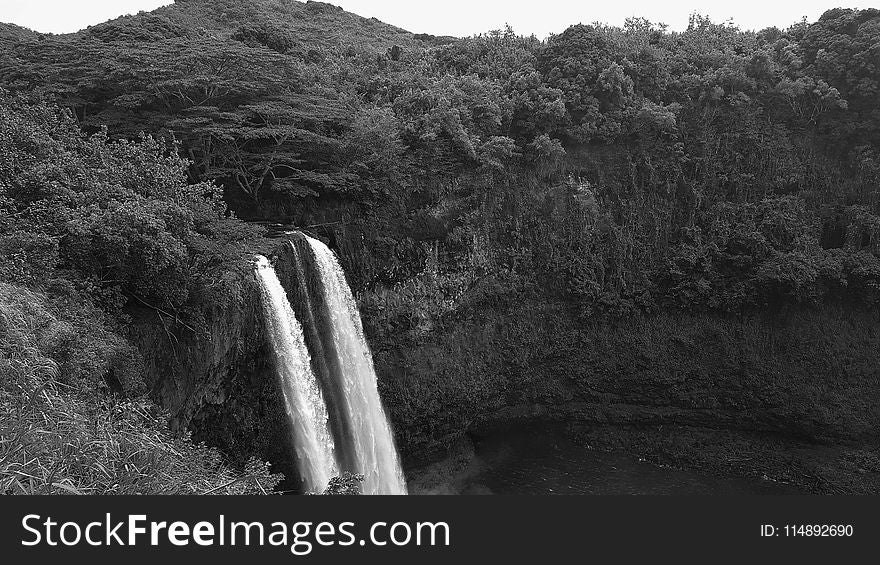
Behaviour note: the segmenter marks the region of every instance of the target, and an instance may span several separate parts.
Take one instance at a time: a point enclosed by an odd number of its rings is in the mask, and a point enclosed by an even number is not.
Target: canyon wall
[[[367,332],[374,354],[381,396],[391,419],[399,448],[409,464],[467,434],[535,420],[607,426],[649,426],[671,425],[770,433],[809,442],[876,442],[880,428],[880,373],[875,360],[880,347],[880,326],[875,315],[839,305],[793,312],[784,317],[757,316],[735,319],[706,314],[659,314],[646,319],[584,323],[562,302],[523,300],[471,308],[432,322],[429,329],[376,337]],[[283,403],[266,345],[259,291],[252,273],[241,269],[241,295],[218,310],[205,313],[205,331],[192,332],[146,309],[137,314],[131,335],[144,357],[145,379],[155,398],[170,412],[172,429],[191,429],[194,439],[218,446],[239,463],[253,455],[273,463],[275,470],[294,476]],[[277,247],[281,279],[291,279],[289,246]]]
[[[384,398],[391,413],[404,455],[417,458],[420,452],[453,441],[465,431],[475,432],[530,420],[602,425],[680,425],[776,434],[809,442],[877,442],[880,427],[880,369],[877,365],[880,337],[876,315],[839,306],[792,313],[783,320],[761,316],[734,320],[711,315],[669,315],[607,323],[582,323],[561,303],[524,301],[499,309],[484,309],[435,325],[432,331],[373,345]]]

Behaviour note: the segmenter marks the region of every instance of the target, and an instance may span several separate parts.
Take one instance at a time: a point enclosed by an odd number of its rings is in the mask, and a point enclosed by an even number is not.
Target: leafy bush
[[[58,261],[58,240],[44,233],[18,230],[7,234],[0,235],[0,255],[4,258],[0,267],[0,279],[24,285],[36,285],[49,279],[53,273]]]
[[[105,133],[85,137],[68,115],[44,105],[0,93],[0,203],[7,218],[0,227],[0,245],[11,259],[0,271],[5,280],[39,286],[52,278],[67,278],[113,313],[132,300],[183,313],[197,313],[200,304],[214,299],[200,286],[228,261],[242,260],[245,255],[241,242],[254,239],[259,231],[232,218],[226,219],[218,187],[209,183],[188,184],[186,174],[187,164],[171,146],[145,135],[137,141],[109,141]]]
[[[361,484],[364,479],[363,475],[346,473],[341,476],[333,477],[328,485],[322,494],[325,495],[357,495],[361,494]]]

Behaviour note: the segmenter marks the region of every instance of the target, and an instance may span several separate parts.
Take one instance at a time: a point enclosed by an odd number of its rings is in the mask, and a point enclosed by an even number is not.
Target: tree
[[[172,147],[147,135],[135,142],[124,140],[110,141],[103,132],[88,137],[79,130],[68,113],[0,92],[0,202],[5,220],[0,226],[0,236],[10,255],[26,258],[19,280],[42,286],[66,279],[85,290],[114,314],[130,300],[145,302],[157,307],[182,312],[202,301],[211,299],[204,286],[213,284],[211,271],[237,255],[234,241],[253,236],[255,231],[223,216],[224,208],[218,187],[210,183],[189,184],[185,173],[187,165]],[[21,234],[41,234],[31,244]],[[43,240],[42,248],[33,246]]]

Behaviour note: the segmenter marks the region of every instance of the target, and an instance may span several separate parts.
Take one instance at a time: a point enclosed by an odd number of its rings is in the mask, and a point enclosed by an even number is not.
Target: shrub
[[[215,449],[193,444],[188,437],[175,437],[166,430],[166,417],[146,398],[122,398],[111,394],[105,382],[75,382],[87,376],[109,377],[125,373],[125,342],[104,328],[99,317],[76,320],[59,315],[44,295],[0,282],[0,460],[0,494],[201,494],[208,493],[257,494],[271,491],[280,478],[269,473],[265,465],[252,460],[240,474],[228,467]],[[73,331],[73,327],[87,323],[92,331]]]
[[[349,473],[345,473],[337,477],[333,477],[326,488],[321,494],[326,495],[357,495],[361,494],[361,484],[364,479],[363,475]]]

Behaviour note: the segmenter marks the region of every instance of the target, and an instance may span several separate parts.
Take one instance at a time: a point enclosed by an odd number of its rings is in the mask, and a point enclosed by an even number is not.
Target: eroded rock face
[[[138,312],[129,335],[144,357],[144,379],[154,398],[170,415],[170,427],[174,430],[191,430],[194,441],[203,441],[222,450],[234,464],[243,464],[252,456],[272,463],[274,472],[283,472],[295,484],[295,468],[283,398],[273,367],[266,337],[259,286],[253,273],[243,269],[238,274],[241,292],[223,306],[203,314],[205,320],[192,331],[152,310],[145,309]]]
[[[373,348],[382,399],[391,418],[398,447],[407,460],[457,441],[462,436],[526,421],[549,421],[607,426],[654,426],[670,424],[777,434],[807,441],[875,441],[880,424],[880,377],[877,371],[880,331],[874,315],[836,306],[798,313],[784,321],[759,317],[739,321],[706,315],[659,315],[649,319],[610,324],[583,324],[560,303],[521,302],[510,308],[463,311],[451,319],[435,320],[432,330],[418,335],[367,336]],[[203,333],[193,333],[147,309],[138,312],[130,336],[143,354],[145,379],[154,397],[171,414],[171,428],[191,430],[195,439],[218,447],[239,463],[252,456],[269,461],[296,485],[295,468],[284,404],[266,340],[259,289],[254,274],[244,269],[236,275],[241,279],[241,296],[216,311],[206,313]],[[287,241],[280,241],[271,257],[293,303],[304,304],[297,292],[317,296]],[[307,337],[317,377],[327,371],[313,336]],[[300,306],[297,317],[310,314]]]
[[[880,334],[875,315],[838,306],[798,312],[785,321],[761,316],[743,320],[707,315],[660,315],[645,319],[608,324],[579,322],[562,304],[523,302],[503,311],[472,311],[457,319],[445,320],[431,334],[415,338],[391,337],[373,346],[382,395],[391,415],[400,448],[409,461],[460,436],[530,421],[629,426],[683,425],[774,434],[810,442],[876,442],[880,423],[880,378],[877,368]]]

